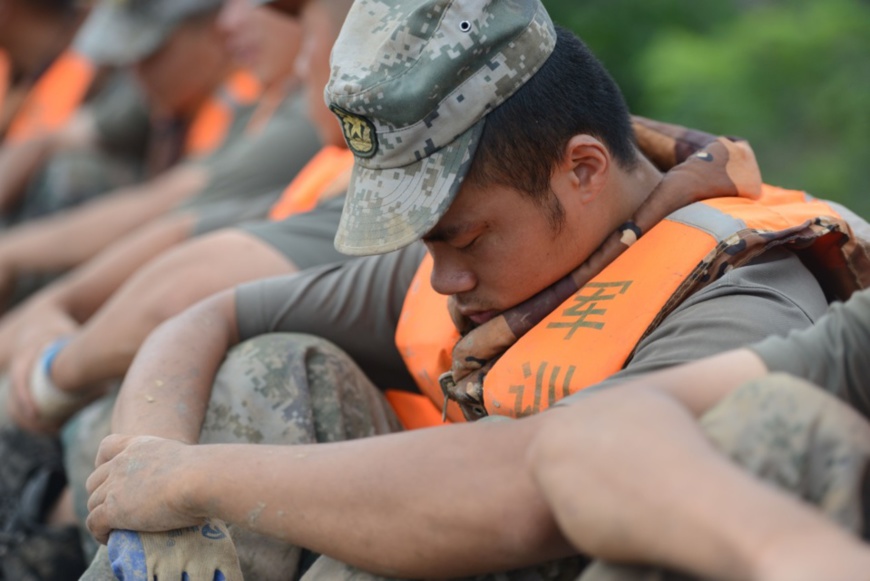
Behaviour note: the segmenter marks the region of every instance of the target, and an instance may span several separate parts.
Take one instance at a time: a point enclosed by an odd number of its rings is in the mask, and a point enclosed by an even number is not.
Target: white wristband
[[[80,408],[82,402],[87,398],[83,395],[65,392],[55,386],[49,375],[51,364],[56,354],[66,341],[61,340],[50,345],[44,350],[34,366],[30,378],[30,389],[33,400],[38,409],[41,420],[62,420]]]

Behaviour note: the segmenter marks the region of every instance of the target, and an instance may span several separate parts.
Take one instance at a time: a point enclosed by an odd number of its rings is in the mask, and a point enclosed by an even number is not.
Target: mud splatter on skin
[[[126,468],[126,475],[132,475],[141,470],[144,464],[134,458],[128,461]]]
[[[256,508],[249,512],[247,518],[247,522],[249,527],[253,528],[256,526],[257,522],[263,511],[266,507],[266,504],[262,502],[258,502]]]

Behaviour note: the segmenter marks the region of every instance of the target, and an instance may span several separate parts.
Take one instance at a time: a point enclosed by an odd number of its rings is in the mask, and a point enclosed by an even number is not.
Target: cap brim
[[[344,254],[356,256],[387,253],[408,245],[421,238],[435,226],[451,205],[471,164],[485,120],[481,120],[445,147],[419,161],[404,167],[388,169],[371,169],[355,163],[335,241],[335,248]]]
[[[103,2],[94,8],[79,32],[75,40],[75,49],[97,65],[124,66],[135,63],[149,56],[159,48],[171,30],[166,24],[154,21],[144,17],[133,17],[119,5],[111,2]]]

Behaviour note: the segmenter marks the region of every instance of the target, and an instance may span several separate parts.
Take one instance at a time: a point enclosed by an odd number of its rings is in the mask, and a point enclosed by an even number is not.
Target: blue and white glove
[[[68,343],[68,338],[61,338],[48,345],[43,351],[32,369],[30,379],[30,389],[33,400],[39,411],[40,418],[48,421],[64,419],[79,409],[88,400],[87,395],[75,393],[64,392],[54,385],[50,375],[53,362],[60,351]]]
[[[204,525],[160,533],[141,533],[124,530],[112,531],[108,543],[108,552],[113,572],[120,581],[229,581],[243,581],[235,548],[225,525],[222,521],[210,519]]]

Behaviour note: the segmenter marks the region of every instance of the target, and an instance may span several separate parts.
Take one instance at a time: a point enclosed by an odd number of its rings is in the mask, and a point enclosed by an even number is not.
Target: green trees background
[[[543,0],[555,22],[575,31],[603,61],[623,89],[631,109],[637,114],[698,128],[717,134],[737,135],[750,139],[768,183],[805,190],[819,197],[841,201],[866,218],[870,218],[870,3],[866,0],[655,0],[607,0],[589,3],[579,0]]]

